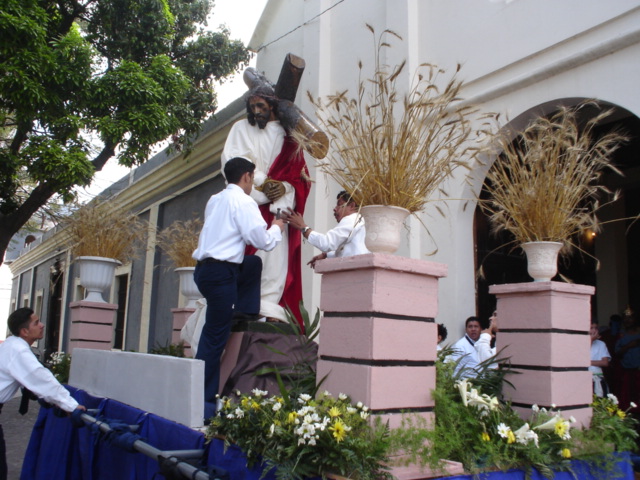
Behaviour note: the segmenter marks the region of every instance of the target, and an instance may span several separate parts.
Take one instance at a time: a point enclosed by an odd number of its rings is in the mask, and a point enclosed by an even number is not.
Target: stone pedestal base
[[[71,303],[69,306],[71,310],[71,321],[69,347],[69,353],[73,353],[74,348],[84,348],[104,350],[109,350],[112,348],[113,336],[113,327],[116,311],[119,305],[115,304],[83,301]]]
[[[321,328],[317,379],[327,376],[321,388],[334,394],[347,393],[355,403],[360,401],[369,406],[373,415],[389,421],[391,429],[400,425],[402,411],[432,419],[434,403],[430,393],[435,387],[435,371],[437,328],[434,319],[437,313],[438,279],[447,273],[447,265],[384,254],[368,254],[351,257],[330,259],[319,262],[315,272],[323,274],[320,307],[324,313]]]
[[[513,406],[525,418],[530,417],[532,405],[549,408],[553,405],[567,417],[573,415],[583,426],[588,426],[591,417],[592,387],[591,374],[588,369],[590,362],[590,299],[595,287],[555,282],[533,282],[490,286],[489,292],[497,296],[497,313],[500,329],[497,339],[497,350],[504,348],[502,356],[510,357],[512,368],[521,374],[507,377],[516,389],[505,386],[505,396],[511,399]]]
[[[181,331],[190,316],[195,312],[195,308],[188,308],[185,307],[181,308],[175,308],[171,309],[173,316],[173,322],[172,335],[171,344],[178,344],[183,341],[180,337]],[[191,357],[192,355],[191,349],[188,343],[184,342],[184,351],[185,357]]]

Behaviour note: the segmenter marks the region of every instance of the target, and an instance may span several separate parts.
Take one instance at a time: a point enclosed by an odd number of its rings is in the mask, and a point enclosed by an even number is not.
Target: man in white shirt
[[[317,232],[307,225],[300,213],[290,210],[282,214],[283,218],[291,225],[300,230],[309,243],[323,252],[313,258],[308,264],[314,267],[317,260],[335,257],[344,257],[370,253],[365,244],[366,233],[364,220],[358,212],[358,206],[346,191],[341,191],[337,196],[337,203],[333,210],[334,217],[339,224],[325,234]]]
[[[246,159],[237,157],[229,160],[225,165],[224,172],[228,182],[226,189],[210,198],[206,206],[204,225],[199,237],[198,246],[192,256],[198,262],[194,272],[194,281],[207,302],[206,320],[199,341],[196,358],[205,361],[205,419],[210,418],[215,413],[217,393],[219,389],[220,359],[229,336],[234,311],[250,315],[258,314],[260,307],[260,276],[262,265],[260,258],[253,255],[245,255],[245,246],[250,245],[258,249],[269,251],[274,249],[282,239],[283,220],[274,219],[269,229],[263,219],[257,205],[249,196],[253,185],[255,165]]]
[[[590,327],[590,337],[591,341],[590,358],[591,360],[589,369],[592,373],[593,391],[594,395],[601,397],[605,397],[609,392],[609,388],[603,373],[603,368],[608,367],[612,356],[609,352],[605,343],[599,339],[600,335],[597,320],[592,320]]]
[[[221,158],[223,169],[229,158],[240,157],[248,159],[257,166],[250,194],[259,207],[265,221],[269,224],[277,212],[291,208],[303,212],[310,189],[310,179],[302,149],[285,130],[278,117],[278,102],[273,89],[268,83],[262,83],[249,91],[246,96],[247,118],[240,120],[233,125],[225,143]],[[287,305],[300,320],[298,303],[302,300],[301,271],[301,240],[299,231],[287,228],[282,232],[282,248],[255,253],[262,259],[263,265],[261,288],[261,315],[285,321],[286,316],[282,305]]]
[[[31,349],[31,344],[38,340],[43,338],[44,326],[32,309],[24,307],[15,311],[8,317],[8,325],[11,335],[0,346],[0,412],[3,404],[12,399],[21,386],[26,388],[45,401],[56,405],[64,411],[72,412],[76,409],[86,410],[84,406],[80,405],[70,394],[68,390],[59,383],[53,374],[38,361]],[[0,479],[7,479],[6,448],[2,428],[0,425]]]
[[[480,364],[478,354],[474,345],[479,340],[482,329],[478,317],[472,316],[465,321],[465,332],[467,333],[452,346],[452,353],[449,358],[450,361],[459,361],[456,369],[456,373],[460,373],[461,378],[474,378],[477,374],[476,367]]]

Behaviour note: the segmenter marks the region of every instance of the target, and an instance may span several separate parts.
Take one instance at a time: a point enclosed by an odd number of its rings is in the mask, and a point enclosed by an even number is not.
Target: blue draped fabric
[[[131,453],[105,441],[104,436],[88,426],[81,428],[74,427],[68,416],[57,416],[54,408],[41,408],[26,451],[20,480],[160,480],[164,478],[159,472],[159,466],[156,461],[140,453]],[[162,450],[182,450],[205,449],[206,465],[214,465],[229,471],[231,480],[259,480],[262,474],[261,465],[248,470],[245,456],[239,448],[232,446],[225,450],[223,440],[216,439],[205,445],[204,435],[198,431],[110,399],[98,399],[81,390],[67,387],[80,404],[97,411],[94,416],[140,426],[135,433],[155,448]],[[475,476],[467,475],[446,477],[446,480],[525,480],[524,471],[515,470],[507,472],[492,472]],[[593,472],[585,462],[573,461],[573,468],[579,480],[599,480],[608,477],[602,472]],[[618,464],[620,480],[633,480],[634,476],[628,454],[620,454]],[[574,480],[570,472],[558,472],[554,480]],[[264,480],[276,480],[272,470],[264,476]],[[543,476],[534,471],[531,480],[544,480]]]

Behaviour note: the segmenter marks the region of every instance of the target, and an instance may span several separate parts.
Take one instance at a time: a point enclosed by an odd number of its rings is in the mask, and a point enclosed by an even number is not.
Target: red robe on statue
[[[267,174],[268,178],[289,183],[295,189],[295,210],[303,216],[311,185],[309,174],[302,149],[291,137],[287,135],[280,153],[273,162]],[[291,310],[301,326],[303,326],[299,305],[302,298],[301,263],[301,232],[296,228],[288,226],[288,265],[287,276],[282,297],[279,303],[283,308]],[[263,217],[269,226],[273,220],[274,216],[269,210],[270,204],[264,204],[259,207]],[[246,254],[254,254],[257,250],[253,247],[247,246]]]

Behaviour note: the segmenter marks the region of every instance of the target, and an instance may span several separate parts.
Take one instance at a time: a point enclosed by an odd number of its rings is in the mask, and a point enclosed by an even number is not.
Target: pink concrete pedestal
[[[535,404],[541,407],[550,408],[552,404],[567,417],[573,415],[583,426],[588,426],[592,412],[590,406],[592,399],[592,377],[588,369],[590,362],[590,343],[589,330],[591,313],[589,300],[595,291],[595,287],[557,282],[533,282],[490,286],[489,292],[497,296],[497,313],[500,329],[497,339],[497,349],[505,348],[501,356],[510,357],[512,368],[520,374],[507,377],[516,390],[505,385],[505,397],[510,398],[515,409],[525,418],[531,416],[531,406]]]
[[[320,308],[324,312],[320,334],[317,379],[328,376],[321,388],[334,394],[347,393],[355,403],[359,401],[370,407],[372,414],[389,421],[392,428],[399,426],[401,419],[401,411],[418,414],[428,419],[432,419],[434,403],[430,393],[435,387],[435,371],[437,328],[434,321],[438,306],[438,278],[446,276],[447,265],[385,254],[367,254],[352,257],[329,259],[318,262],[315,271],[322,274],[321,301]]]
[[[118,305],[114,304],[96,302],[81,301],[74,302],[69,305],[71,312],[70,316],[71,320],[69,348],[71,354],[75,348],[84,348],[106,350],[110,350],[112,346],[115,316]]]
[[[190,345],[182,340],[180,336],[182,329],[186,323],[189,317],[195,312],[195,308],[186,308],[175,308],[171,309],[173,316],[173,320],[172,337],[171,344],[179,344],[181,341],[184,342],[184,352],[186,357],[191,357],[191,350]]]

